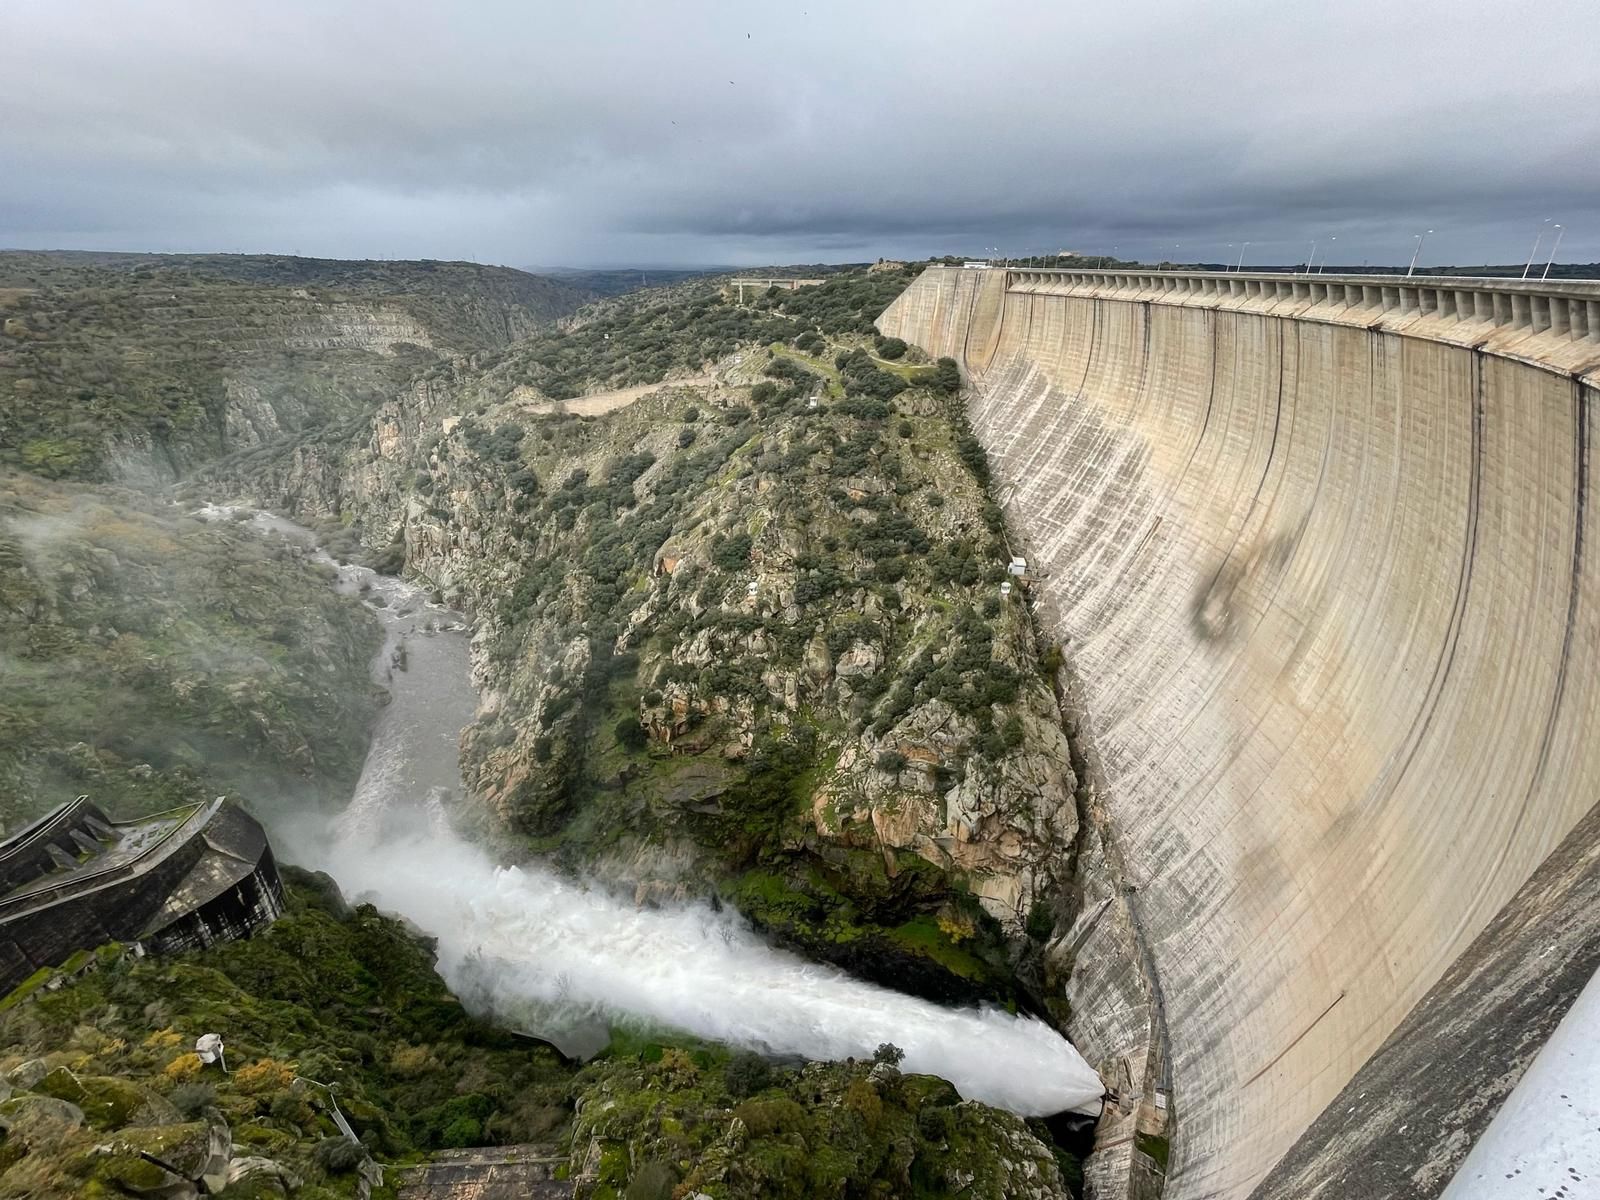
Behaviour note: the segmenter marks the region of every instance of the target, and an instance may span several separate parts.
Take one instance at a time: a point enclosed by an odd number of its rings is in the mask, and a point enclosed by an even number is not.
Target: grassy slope
[[[7,830],[83,791],[115,816],[129,816],[227,790],[259,808],[343,800],[358,775],[376,699],[366,667],[380,636],[371,615],[335,594],[326,571],[294,549],[265,542],[249,532],[204,523],[130,492],[112,493],[18,476],[0,477],[0,819]]]
[[[110,1079],[164,1096],[192,1119],[213,1105],[229,1124],[235,1142],[297,1170],[311,1185],[301,1198],[353,1194],[354,1174],[320,1169],[313,1155],[319,1142],[337,1134],[320,1090],[293,1083],[296,1075],[337,1086],[340,1107],[373,1153],[384,1161],[402,1161],[441,1147],[527,1141],[557,1133],[568,1119],[571,1072],[549,1048],[496,1031],[468,1017],[433,970],[429,950],[396,922],[363,907],[348,913],[333,890],[306,876],[289,894],[290,913],[256,938],[169,960],[108,957],[101,969],[0,1013],[0,1063],[8,1069],[36,1057],[48,1068],[66,1067],[81,1080]],[[94,1127],[64,1139],[9,1138],[0,1143],[0,1197],[83,1196],[101,1176],[100,1159],[90,1149],[132,1118],[126,1107],[93,1120]],[[224,1033],[231,1075],[201,1064],[190,1048],[207,1031]]]

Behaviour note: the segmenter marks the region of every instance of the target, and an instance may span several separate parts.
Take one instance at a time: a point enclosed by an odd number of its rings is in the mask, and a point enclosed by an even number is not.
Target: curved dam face
[[[1074,658],[1105,779],[1104,803],[1157,983],[1175,1120],[1166,1195],[1178,1199],[1248,1196],[1600,796],[1600,562],[1588,500],[1600,378],[1600,287],[1385,277],[1193,275],[931,268],[881,317],[881,330],[964,364],[973,383],[970,417],[1000,476],[1013,525],[1027,546],[1034,603]]]

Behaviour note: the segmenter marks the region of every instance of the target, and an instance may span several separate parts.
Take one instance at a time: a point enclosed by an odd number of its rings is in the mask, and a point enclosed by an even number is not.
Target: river
[[[965,1096],[1030,1116],[1075,1111],[1098,1115],[1103,1087],[1097,1074],[1059,1033],[1039,1020],[989,1008],[953,1009],[872,985],[770,946],[736,915],[699,903],[643,908],[601,886],[575,881],[532,862],[505,868],[453,831],[448,814],[462,793],[457,740],[477,707],[470,669],[467,621],[412,584],[317,554],[337,570],[339,590],[365,601],[385,626],[386,638],[372,669],[393,698],[378,719],[363,771],[347,809],[336,817],[278,823],[272,830],[287,859],[330,873],[350,896],[399,914],[438,940],[439,972],[470,1008],[577,1053],[602,1047],[612,1024],[667,1027],[758,1052],[823,1060],[866,1057],[887,1041],[904,1050],[903,1069],[946,1077]],[[269,513],[207,505],[203,517],[242,520],[260,533],[316,546],[310,531]]]

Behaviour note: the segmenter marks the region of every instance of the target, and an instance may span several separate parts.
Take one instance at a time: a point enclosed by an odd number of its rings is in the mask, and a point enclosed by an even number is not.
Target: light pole
[[[1556,254],[1564,233],[1563,226],[1557,223],[1553,228],[1557,231],[1555,240],[1550,255],[1543,273],[1541,279],[1547,279]]]
[[[1416,245],[1407,273],[1407,277],[1412,276],[1421,248],[1425,241],[1426,236],[1431,235],[1434,231],[1430,229],[1416,236]]]
[[[1246,250],[1251,243],[1246,240],[1241,247],[1235,269],[1236,274],[1242,269],[1242,261]]]
[[[1544,226],[1549,225],[1552,219],[1547,217],[1540,227],[1533,248],[1521,277],[1526,280],[1531,270],[1531,266],[1535,258],[1546,231]]]
[[[1328,253],[1331,253],[1332,247],[1331,243],[1336,241],[1336,236],[1330,236],[1330,246],[1328,252],[1324,254],[1323,264],[1318,269],[1318,274],[1322,274],[1326,264],[1326,260]]]
[[[1320,241],[1314,240],[1311,244],[1307,262],[1305,274],[1309,275],[1311,272],[1311,268],[1314,262],[1317,248]]]

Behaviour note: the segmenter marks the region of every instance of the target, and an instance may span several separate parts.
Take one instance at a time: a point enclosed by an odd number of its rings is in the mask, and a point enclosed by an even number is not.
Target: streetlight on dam
[[[1554,218],[1546,218],[1540,227],[1533,247],[1521,278],[1526,279],[1530,273],[1532,264],[1535,259],[1546,232],[1546,228]]]
[[[1430,229],[1423,233],[1416,235],[1416,244],[1407,273],[1408,278],[1413,274],[1421,249],[1427,236],[1431,235],[1434,231]]]
[[[1541,279],[1547,279],[1549,275],[1556,254],[1563,236],[1564,230],[1562,224],[1555,224],[1553,227],[1556,232],[1556,237]]]

